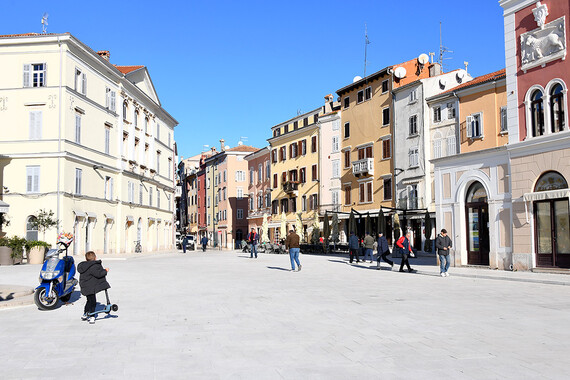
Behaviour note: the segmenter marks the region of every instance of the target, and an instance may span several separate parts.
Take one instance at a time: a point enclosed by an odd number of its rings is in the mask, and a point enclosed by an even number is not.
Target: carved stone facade
[[[529,69],[539,66],[543,66],[548,62],[558,59],[565,59],[566,55],[566,42],[565,17],[563,16],[535,30],[525,33],[520,36],[521,50],[521,69],[526,72]],[[540,19],[537,22],[540,27],[541,24]]]

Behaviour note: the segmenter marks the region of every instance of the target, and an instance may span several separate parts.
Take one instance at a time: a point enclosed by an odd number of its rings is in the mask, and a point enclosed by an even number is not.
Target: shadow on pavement
[[[267,266],[268,269],[271,269],[285,271],[290,271],[290,269],[288,269],[280,267]]]

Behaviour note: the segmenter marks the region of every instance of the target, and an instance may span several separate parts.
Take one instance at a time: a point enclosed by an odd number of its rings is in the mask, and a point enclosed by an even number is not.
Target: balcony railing
[[[368,158],[364,159],[353,162],[353,175],[369,174],[373,174],[374,169],[373,166],[373,159],[371,158]]]
[[[288,181],[282,184],[282,188],[285,193],[292,193],[298,190],[298,185],[299,183],[295,181]]]

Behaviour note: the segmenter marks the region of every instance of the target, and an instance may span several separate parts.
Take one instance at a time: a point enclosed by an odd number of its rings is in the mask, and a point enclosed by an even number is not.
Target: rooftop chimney
[[[225,145],[225,140],[223,139],[218,140],[220,141],[221,149],[222,152],[226,150]]]
[[[98,51],[97,54],[108,61],[110,60],[110,53],[111,52],[107,51],[101,50],[103,51]]]

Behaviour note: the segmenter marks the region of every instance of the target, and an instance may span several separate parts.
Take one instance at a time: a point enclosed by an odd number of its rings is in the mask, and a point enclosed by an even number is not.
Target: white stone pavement
[[[115,318],[98,319],[95,325],[80,321],[85,299],[49,312],[41,312],[34,306],[0,309],[0,378],[90,379],[102,376],[111,379],[484,379],[562,379],[570,377],[568,355],[570,349],[570,281],[568,276],[530,273],[510,273],[468,268],[451,268],[449,278],[440,278],[436,267],[411,261],[420,273],[412,274],[370,269],[369,264],[348,266],[346,256],[321,256],[301,255],[303,271],[290,273],[288,255],[262,255],[256,260],[241,252],[199,251],[183,255],[177,253],[104,261],[104,266],[109,267],[110,298],[120,306]],[[0,267],[0,283],[35,286],[40,265]]]

